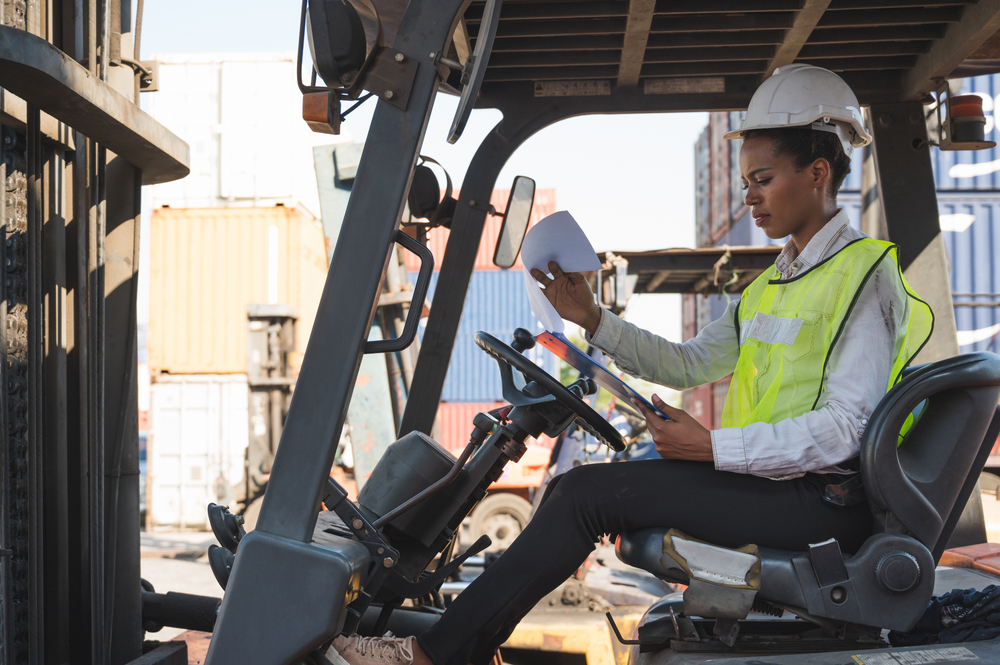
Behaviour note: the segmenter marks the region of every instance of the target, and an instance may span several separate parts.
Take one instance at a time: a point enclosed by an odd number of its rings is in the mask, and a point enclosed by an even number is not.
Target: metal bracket
[[[360,84],[362,88],[373,93],[383,100],[404,111],[407,109],[411,89],[415,80],[418,67],[417,61],[406,56],[402,53],[388,47],[384,47],[379,50],[365,74]]]
[[[358,596],[347,608],[348,615],[345,621],[344,631],[347,635],[355,631],[365,611],[371,603],[374,594],[383,584],[386,578],[399,559],[399,552],[384,541],[374,527],[348,498],[344,489],[331,478],[328,478],[323,499],[324,505],[339,518],[354,537],[368,549],[371,563],[369,567],[370,572]],[[327,532],[337,535],[345,535],[328,529]]]
[[[616,637],[621,644],[626,645],[641,645],[641,640],[628,640],[624,639],[619,630],[610,611],[605,613],[608,621]]]
[[[404,580],[398,576],[387,583],[385,587],[404,598],[418,598],[426,595],[436,589],[462,565],[469,558],[478,554],[491,544],[489,536],[485,534],[478,539],[473,544],[467,551],[457,556],[446,564],[438,568],[434,572],[422,577],[415,582],[411,582]]]

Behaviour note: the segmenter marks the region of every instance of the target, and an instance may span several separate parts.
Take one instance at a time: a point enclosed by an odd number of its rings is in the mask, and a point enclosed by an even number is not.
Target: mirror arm
[[[455,71],[463,71],[467,68],[460,63],[456,61],[446,57],[439,57],[435,59],[434,64],[442,64]]]
[[[487,207],[483,207],[475,200],[470,200],[468,204],[470,208],[488,213],[489,215],[496,216],[502,216],[506,214],[505,212],[503,213],[498,212],[492,204],[488,204]]]

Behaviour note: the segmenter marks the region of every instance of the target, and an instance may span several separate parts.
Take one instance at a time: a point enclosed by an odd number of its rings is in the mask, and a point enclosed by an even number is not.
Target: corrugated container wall
[[[474,271],[494,271],[499,269],[493,262],[493,257],[502,222],[502,217],[488,215],[476,259]],[[537,189],[529,222],[529,228],[543,218],[556,212],[556,202],[555,189]],[[450,231],[442,226],[429,230],[427,245],[435,257],[435,271],[440,269]],[[510,190],[498,189],[493,191],[490,204],[501,213],[505,210]],[[406,252],[406,266],[409,271],[419,271],[419,259],[411,253]],[[519,254],[512,270],[520,271],[523,265]],[[457,199],[460,193],[452,193]]]
[[[496,362],[477,346],[472,338],[477,331],[486,331],[504,341],[511,340],[514,329],[522,327],[536,334],[542,330],[531,310],[525,291],[524,277],[522,271],[476,271],[472,276],[441,399],[447,402],[490,402],[503,400],[500,376]],[[526,354],[550,374],[558,375],[557,357],[539,345]],[[431,308],[438,277],[435,272],[430,288]],[[411,273],[410,280],[415,282],[416,276]]]
[[[743,141],[738,139],[728,141],[730,154],[729,161],[729,176],[730,220],[734,219],[741,214],[744,208],[744,194],[739,166],[739,154]],[[735,129],[740,127],[746,112],[740,111],[728,112],[729,128]]]
[[[719,246],[723,245],[738,246],[784,245],[788,238],[776,239],[771,239],[755,224],[749,208],[743,207],[741,216],[733,221],[729,231],[720,238],[715,244]],[[859,193],[842,190],[838,197],[838,205],[847,211],[852,227],[860,229],[861,219],[861,205]]]
[[[457,456],[468,442],[472,429],[473,418],[480,412],[486,412],[508,405],[504,401],[488,402],[444,402],[440,404],[437,415],[436,424],[438,428],[440,440],[438,442],[445,448]],[[537,439],[528,438],[525,443],[529,445],[535,445],[551,449],[555,443],[555,439],[543,435]]]
[[[951,287],[954,294],[955,314],[961,352],[986,351],[997,352],[1000,348],[997,341],[1000,330],[1000,307],[995,306],[1000,300],[1000,265],[996,262],[1000,254],[1000,192],[985,193],[959,192],[938,192],[938,203],[943,237],[949,255]],[[978,302],[980,306],[969,306]]]
[[[295,83],[295,54],[290,53],[176,54],[150,56],[158,62],[159,91],[142,96],[147,112],[191,145],[191,174],[183,179],[152,187],[151,196],[154,207],[165,204],[177,207],[253,206],[300,203],[314,214],[319,214],[312,146],[348,141],[346,134],[343,138],[311,132],[301,118],[301,95]]]
[[[707,125],[699,136],[695,144],[695,225],[696,245],[700,247],[710,245],[711,205],[711,189],[710,130]]]
[[[729,126],[729,114],[725,112],[714,112],[710,114],[709,131],[711,148],[710,152],[711,188],[711,214],[710,239],[716,239],[724,233],[728,227],[730,219],[730,148],[729,141],[723,138]]]
[[[228,503],[230,488],[243,479],[244,455],[248,439],[248,389],[245,375],[162,376],[151,388],[151,428],[147,440],[148,498],[148,519],[151,526],[208,530],[206,507],[209,502]]]
[[[250,303],[282,303],[294,306],[298,311],[295,369],[308,340],[326,276],[326,256],[321,224],[306,212],[293,208],[279,206],[264,208],[153,209],[150,226],[150,320],[147,338],[150,374],[237,373],[246,372],[246,305]]]

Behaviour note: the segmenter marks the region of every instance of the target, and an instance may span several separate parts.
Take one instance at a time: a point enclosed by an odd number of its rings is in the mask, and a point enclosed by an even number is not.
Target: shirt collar
[[[775,265],[784,278],[789,278],[802,271],[809,269],[833,254],[839,237],[849,228],[849,219],[845,209],[839,209],[836,215],[830,220],[816,233],[801,253],[790,238],[775,261]]]

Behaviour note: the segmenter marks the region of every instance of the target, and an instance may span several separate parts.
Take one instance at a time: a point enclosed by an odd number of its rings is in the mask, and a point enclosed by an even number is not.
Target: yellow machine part
[[[508,641],[501,646],[501,654],[508,649],[570,653],[577,653],[585,656],[587,665],[626,665],[630,648],[620,643],[614,635],[603,611],[590,611],[585,608],[575,610],[555,611],[543,608],[538,608],[528,613],[515,630]],[[645,608],[625,606],[613,608],[612,613],[619,630],[625,639],[634,639],[637,626]]]

